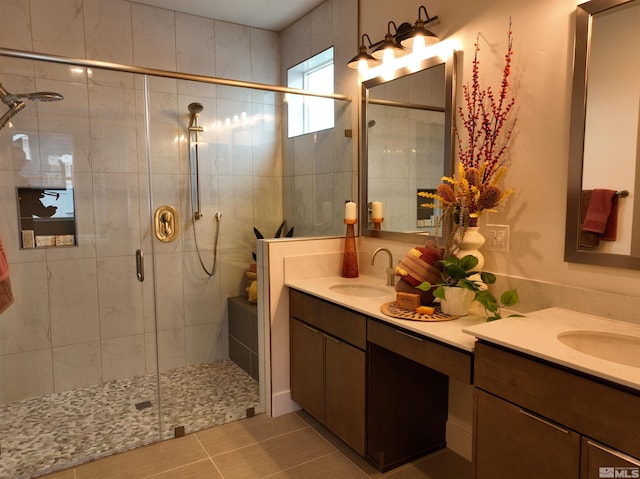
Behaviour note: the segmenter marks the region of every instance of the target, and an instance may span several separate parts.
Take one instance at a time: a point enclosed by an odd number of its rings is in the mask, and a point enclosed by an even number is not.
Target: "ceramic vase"
[[[458,248],[455,253],[457,257],[461,258],[467,255],[473,255],[478,259],[478,263],[476,270],[481,271],[484,265],[484,256],[479,250],[485,243],[485,238],[479,231],[479,227],[473,227],[469,226],[466,230],[464,235],[458,245]]]
[[[444,314],[456,316],[463,316],[468,314],[471,305],[475,296],[474,292],[465,288],[453,287],[445,287],[445,298],[440,300],[441,310]]]

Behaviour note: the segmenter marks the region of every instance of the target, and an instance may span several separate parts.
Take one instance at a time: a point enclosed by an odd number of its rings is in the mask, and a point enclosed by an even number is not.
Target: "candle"
[[[356,205],[356,203],[351,201],[347,201],[346,203],[345,201],[345,210],[344,219],[347,220],[356,220],[357,216]]]
[[[372,204],[372,210],[371,217],[375,219],[379,219],[383,218],[382,211],[382,203],[378,201],[374,201]]]

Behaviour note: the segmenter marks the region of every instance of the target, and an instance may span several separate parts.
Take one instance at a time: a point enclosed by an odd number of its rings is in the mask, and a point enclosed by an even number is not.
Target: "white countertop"
[[[559,308],[550,308],[530,313],[522,318],[509,318],[487,323],[464,327],[463,331],[478,338],[518,351],[633,388],[640,391],[640,368],[594,357],[566,346],[557,339],[558,334],[573,331],[601,332],[606,334],[625,335],[640,338],[640,325],[619,321]]]
[[[468,327],[486,322],[486,317],[475,315],[470,315],[449,321],[425,322],[393,318],[381,313],[380,306],[385,303],[395,300],[395,288],[386,285],[386,279],[362,275],[357,278],[350,279],[337,276],[332,276],[307,279],[285,281],[286,286],[305,292],[334,303],[394,325],[466,351],[472,352],[474,348],[475,338],[463,332],[463,328]],[[349,283],[373,285],[379,287],[383,287],[388,290],[388,294],[374,297],[359,297],[341,294],[330,289],[332,285]]]

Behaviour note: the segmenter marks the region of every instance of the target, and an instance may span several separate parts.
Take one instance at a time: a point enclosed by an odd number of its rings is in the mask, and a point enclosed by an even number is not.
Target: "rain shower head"
[[[22,99],[46,102],[63,100],[64,98],[61,94],[53,92],[37,92],[22,94],[13,94],[6,90],[0,82],[0,100],[9,107],[9,111],[2,116],[0,120],[0,128],[4,127],[12,117],[26,106]]]
[[[199,115],[204,109],[203,104],[193,102],[188,105],[188,109],[190,113],[190,119],[188,129],[189,131],[193,131],[202,132],[203,128],[199,126],[197,120]]]

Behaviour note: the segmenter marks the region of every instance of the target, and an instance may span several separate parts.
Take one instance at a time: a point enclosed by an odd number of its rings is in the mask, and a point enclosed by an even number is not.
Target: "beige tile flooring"
[[[471,463],[446,448],[384,474],[380,473],[305,413],[292,413],[276,418],[271,418],[264,414],[205,430],[176,439],[165,441],[84,464],[67,470],[44,476],[48,479],[90,479],[97,478],[140,479],[144,478],[179,479],[221,478],[226,479],[275,478],[334,479],[365,478],[419,479],[463,479],[471,477]]]

